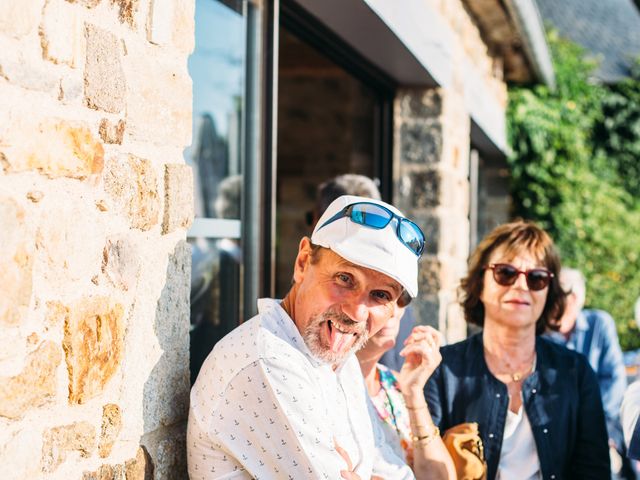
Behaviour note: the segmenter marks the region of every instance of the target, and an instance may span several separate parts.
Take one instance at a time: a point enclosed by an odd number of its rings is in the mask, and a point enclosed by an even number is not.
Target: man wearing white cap
[[[310,239],[303,237],[294,266],[293,287],[282,301],[263,299],[258,302],[259,314],[221,339],[207,359],[192,390],[187,439],[189,476],[192,480],[221,478],[290,479],[317,478],[334,480],[340,478],[369,480],[372,475],[396,479],[414,478],[410,468],[384,444],[382,434],[371,420],[366,391],[358,363],[353,353],[417,293],[418,260],[424,247],[424,236],[419,228],[389,204],[362,197],[342,196],[332,202],[318,222]],[[423,343],[408,344],[405,354],[418,354],[427,359]]]

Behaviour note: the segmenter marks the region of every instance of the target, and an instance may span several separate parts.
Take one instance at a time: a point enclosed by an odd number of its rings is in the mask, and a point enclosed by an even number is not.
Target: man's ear
[[[300,284],[303,279],[307,267],[310,263],[311,257],[311,242],[309,238],[305,236],[301,240],[299,244],[299,249],[294,265],[294,270],[293,277],[294,283]]]

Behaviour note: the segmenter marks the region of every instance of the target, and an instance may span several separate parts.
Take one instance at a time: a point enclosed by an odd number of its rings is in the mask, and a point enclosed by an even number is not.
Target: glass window
[[[279,85],[278,105],[277,222],[278,239],[276,245],[276,296],[282,298],[291,286],[292,269],[301,237],[311,234],[310,214],[315,204],[317,186],[337,175],[347,173],[357,173],[373,178],[379,176],[376,165],[377,124],[379,120],[377,113],[381,101],[379,93],[306,41],[281,26],[280,32],[278,81]]]
[[[194,177],[195,220],[188,239],[192,247],[191,305],[191,374],[194,381],[202,363],[217,340],[240,323],[243,264],[241,229],[244,162],[244,124],[246,88],[247,23],[246,2],[239,0],[196,0],[195,48],[187,63],[193,83],[193,142],[184,152],[186,162],[193,167]]]

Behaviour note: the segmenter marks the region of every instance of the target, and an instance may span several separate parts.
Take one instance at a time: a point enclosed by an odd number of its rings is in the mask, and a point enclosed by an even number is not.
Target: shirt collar
[[[277,321],[283,335],[290,340],[291,344],[300,351],[307,357],[315,368],[326,364],[318,360],[310,351],[300,333],[294,321],[281,306],[282,300],[267,298],[258,299],[258,312],[262,315],[271,315]]]

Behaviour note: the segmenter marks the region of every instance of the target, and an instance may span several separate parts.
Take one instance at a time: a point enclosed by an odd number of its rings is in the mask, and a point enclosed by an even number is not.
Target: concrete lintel
[[[452,39],[445,26],[444,21],[421,0],[407,0],[401,3],[384,0],[294,0],[302,7],[377,67],[386,73],[399,84],[426,87],[445,86],[450,84],[452,75],[451,56]]]

